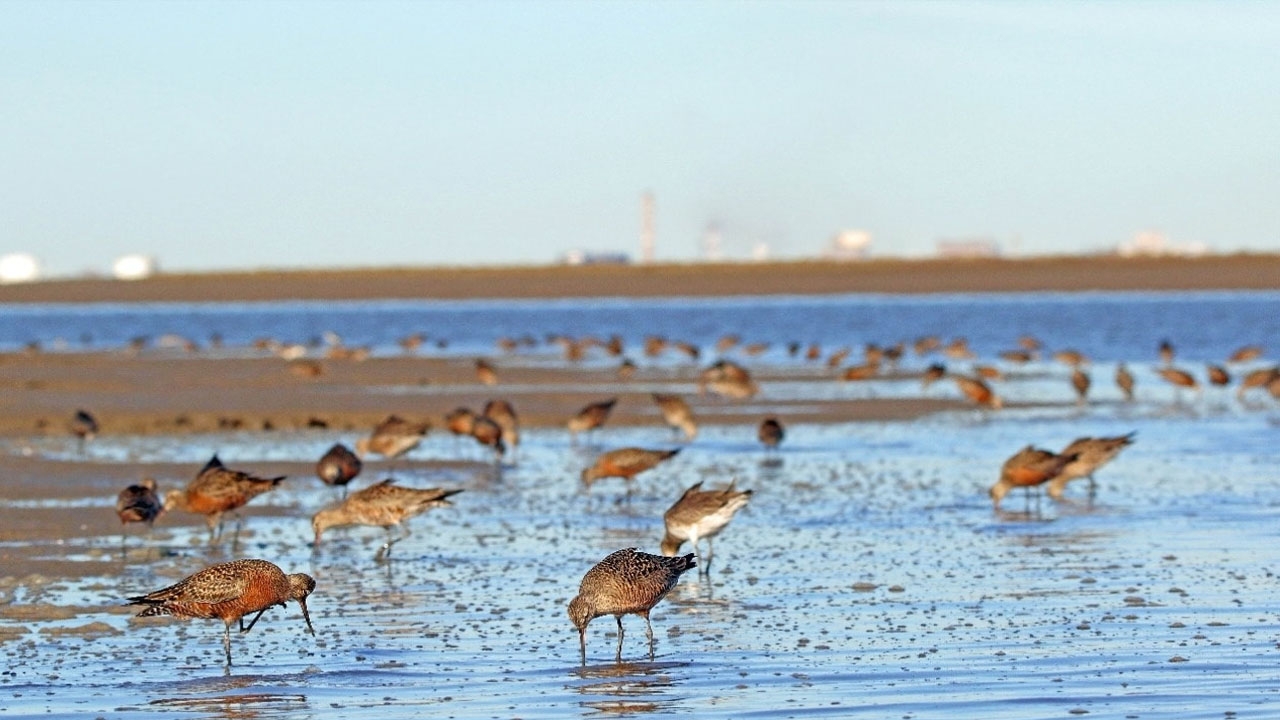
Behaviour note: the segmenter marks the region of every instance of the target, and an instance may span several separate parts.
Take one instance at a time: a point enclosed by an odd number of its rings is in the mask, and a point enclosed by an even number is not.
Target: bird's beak
[[[298,600],[300,605],[308,630],[311,635],[315,636],[314,628],[311,622],[306,604],[305,598]]]

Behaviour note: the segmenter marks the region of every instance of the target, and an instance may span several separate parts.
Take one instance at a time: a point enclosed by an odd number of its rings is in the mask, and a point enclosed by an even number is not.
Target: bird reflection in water
[[[622,662],[588,666],[574,667],[573,673],[587,682],[572,689],[585,697],[579,704],[593,714],[610,715],[668,712],[676,709],[677,698],[668,696],[669,691],[677,686],[674,670],[687,667],[689,663],[671,662]]]

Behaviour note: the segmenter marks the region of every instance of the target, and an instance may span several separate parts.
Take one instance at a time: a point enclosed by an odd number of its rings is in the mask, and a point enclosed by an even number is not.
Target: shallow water
[[[217,621],[131,620],[121,598],[163,586],[232,553],[205,545],[203,529],[159,525],[153,537],[133,534],[123,563],[118,536],[66,542],[56,552],[89,568],[83,581],[0,588],[0,633],[30,630],[0,644],[0,715],[55,717],[372,717],[547,718],[682,714],[697,717],[1038,718],[1088,714],[1109,717],[1275,717],[1280,711],[1275,669],[1280,656],[1278,431],[1274,405],[1241,406],[1226,392],[1181,400],[1153,380],[1149,338],[1126,338],[1121,346],[1143,350],[1100,357],[1133,362],[1147,380],[1139,403],[1125,407],[1100,386],[1096,404],[1074,408],[1060,367],[1040,363],[1009,383],[1008,395],[1045,405],[990,413],[957,411],[913,421],[789,426],[782,452],[766,456],[747,425],[708,426],[676,459],[639,478],[628,501],[618,480],[604,480],[585,493],[576,476],[597,449],[574,448],[560,430],[527,430],[516,462],[495,473],[479,463],[438,472],[394,471],[403,484],[465,486],[455,504],[411,521],[412,535],[395,546],[389,563],[372,562],[383,531],[365,528],[334,531],[313,551],[308,517],[337,494],[315,480],[291,483],[251,504],[237,556],[257,556],[318,578],[309,606],[318,636],[307,636],[297,605],[270,610],[249,635],[232,635],[233,667],[225,673]],[[627,617],[622,663],[614,663],[615,629],[611,618],[596,619],[588,629],[588,664],[579,665],[577,637],[564,611],[584,571],[610,551],[631,545],[656,552],[662,513],[689,483],[732,480],[756,494],[716,543],[710,581],[689,575],[653,613],[657,657],[648,659],[642,619]],[[1082,480],[1070,488],[1071,504],[1043,501],[1040,514],[1026,513],[1019,492],[1005,499],[1006,513],[993,513],[986,492],[1004,459],[1028,442],[1056,449],[1078,436],[1132,432],[1138,441],[1100,472],[1097,501],[1089,504]],[[338,436],[323,431],[103,438],[88,445],[88,459],[131,464],[191,462],[193,473],[214,447],[231,466],[318,457]],[[801,377],[770,385],[754,400],[911,395],[916,383],[835,384]],[[599,445],[670,445],[671,435],[656,426],[605,429]],[[74,460],[74,443],[53,437],[7,442],[0,451]],[[414,457],[480,459],[478,452],[435,433]],[[110,512],[109,496],[49,500],[91,512]],[[1205,357],[1223,355],[1244,341],[1203,346]],[[385,475],[384,466],[366,471],[357,485]],[[1011,346],[1017,331],[1005,329],[999,347]],[[1061,346],[1066,337],[1027,327]]]

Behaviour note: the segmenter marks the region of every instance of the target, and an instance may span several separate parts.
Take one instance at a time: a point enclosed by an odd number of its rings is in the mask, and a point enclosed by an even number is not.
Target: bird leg
[[[243,616],[239,619],[240,625],[240,632],[244,634],[249,632],[266,610],[265,608],[256,614],[247,627],[244,627]]]
[[[621,614],[614,616],[617,623],[618,631],[618,643],[616,653],[616,661],[621,663],[621,653],[623,641],[624,631],[621,618]]]
[[[229,619],[225,624],[224,641],[224,648],[226,664],[229,669],[232,663],[231,659],[230,624]]]
[[[389,559],[390,551],[392,545],[409,536],[409,532],[406,526],[399,525],[401,533],[399,536],[392,537],[392,527],[387,527],[388,539],[375,555],[375,561],[380,561]]]
[[[705,565],[704,574],[709,578],[711,564],[714,554],[712,544],[712,538],[708,537],[706,540],[707,544],[707,551],[705,557]],[[694,556],[700,567],[703,565],[703,558]]]
[[[655,643],[652,628],[648,611],[641,613],[646,622],[646,629],[649,648],[649,658],[651,662],[655,659]]]

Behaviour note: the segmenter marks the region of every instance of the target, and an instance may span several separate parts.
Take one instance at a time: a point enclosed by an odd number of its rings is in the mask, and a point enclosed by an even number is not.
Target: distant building
[[[625,265],[630,263],[630,257],[624,252],[597,252],[580,249],[574,249],[564,253],[560,260],[561,264],[571,266],[594,265]]]
[[[5,284],[31,282],[40,279],[41,269],[38,259],[33,255],[26,253],[12,253],[0,256],[0,282]]]
[[[864,230],[843,230],[836,234],[830,241],[822,256],[827,259],[838,260],[859,260],[868,258],[872,241],[872,235]]]
[[[112,276],[119,280],[135,280],[144,279],[154,275],[157,270],[155,259],[149,256],[140,254],[131,254],[117,258],[112,265]]]
[[[1202,256],[1208,253],[1208,247],[1204,243],[1194,242],[1175,244],[1170,242],[1165,234],[1154,231],[1142,231],[1136,233],[1130,240],[1120,244],[1117,249],[1117,253],[1123,257],[1154,256],[1182,256],[1187,257]]]
[[[992,258],[1000,256],[1000,248],[994,239],[981,237],[971,238],[941,239],[937,241],[936,248],[937,255],[942,258]]]

